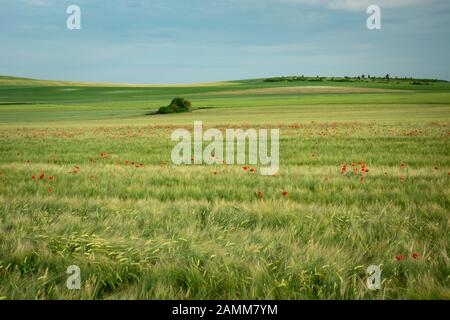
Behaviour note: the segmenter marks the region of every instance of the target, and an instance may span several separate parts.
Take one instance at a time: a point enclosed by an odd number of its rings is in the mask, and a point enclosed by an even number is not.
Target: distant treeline
[[[328,81],[339,82],[385,82],[396,81],[407,82],[414,85],[427,85],[434,82],[446,82],[445,80],[433,79],[420,79],[409,77],[392,77],[388,74],[383,77],[367,75],[356,76],[348,77],[350,76],[340,77],[322,77],[318,76],[314,77],[306,76],[287,76],[267,78],[262,81],[267,82],[293,82],[297,81],[320,82]]]

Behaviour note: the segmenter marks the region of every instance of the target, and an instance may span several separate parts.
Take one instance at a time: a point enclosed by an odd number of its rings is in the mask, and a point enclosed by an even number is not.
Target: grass
[[[432,82],[427,89],[413,89],[407,84],[369,84],[376,87],[405,88],[405,93],[245,95],[226,95],[230,90],[294,84],[266,83],[256,80],[215,87],[118,88],[134,92],[111,93],[111,88],[93,86],[57,93],[53,87],[33,84],[31,89],[3,79],[4,87],[0,87],[0,208],[0,299],[408,299],[450,299],[448,248],[450,157],[450,85]],[[248,127],[281,128],[280,172],[275,176],[266,177],[244,171],[242,166],[175,166],[171,164],[171,131],[181,126],[192,130],[193,120],[202,120],[205,127]],[[147,116],[148,112],[164,104],[184,92],[196,107],[211,107],[186,114]],[[367,290],[365,269],[370,265],[380,265],[382,270],[382,290]],[[66,288],[66,268],[76,264],[81,268],[82,289],[73,291]],[[342,161],[349,163],[365,162],[369,171],[363,178],[352,173],[341,174]],[[210,96],[208,92],[222,90],[224,95]],[[402,262],[395,258],[401,255],[407,257]],[[138,168],[130,162],[145,165]]]

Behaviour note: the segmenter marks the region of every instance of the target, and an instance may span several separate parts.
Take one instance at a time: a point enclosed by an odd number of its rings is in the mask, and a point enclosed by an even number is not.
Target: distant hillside
[[[3,86],[36,86],[34,85],[41,86],[65,86],[69,84],[69,82],[61,81],[57,81],[41,80],[22,77],[2,76],[0,76],[0,85]]]
[[[289,87],[344,87],[367,88],[374,88],[394,90],[448,90],[449,81],[434,79],[420,79],[390,76],[379,77],[375,76],[337,77],[312,77],[311,76],[287,76],[240,80],[217,82],[185,84],[127,84],[65,81],[51,80],[42,80],[22,77],[6,76],[0,76],[0,88],[30,88],[70,87],[103,88],[140,88],[143,90],[151,88],[157,89],[160,94],[187,94],[202,93],[217,91],[224,92],[224,91],[266,88]],[[68,89],[58,89],[61,90],[70,90]],[[253,92],[259,94],[262,92]]]
[[[21,77],[3,76],[0,75],[0,86],[71,86],[102,87],[197,87],[218,86],[222,86],[239,84],[235,82],[216,82],[204,83],[182,84],[123,84],[111,83],[89,82],[75,82],[69,81],[47,80],[43,80],[28,78]]]

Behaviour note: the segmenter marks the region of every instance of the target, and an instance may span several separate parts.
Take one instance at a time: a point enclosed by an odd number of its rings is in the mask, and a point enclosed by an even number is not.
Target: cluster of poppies
[[[144,167],[144,163],[141,163],[139,164],[133,161],[134,162],[131,162],[127,160],[126,159],[125,164],[126,166],[130,166],[129,165],[133,166],[137,168],[141,168]]]
[[[394,258],[398,261],[402,261],[406,260],[407,257],[403,255],[398,255]],[[415,252],[414,251],[411,255],[411,257],[415,260],[417,260],[420,256],[420,254]]]
[[[127,166],[133,166],[137,168],[141,168],[144,167],[144,163],[138,163],[134,161],[125,160],[124,163]],[[109,154],[114,152],[103,152],[99,154],[102,159],[107,159],[109,158]],[[120,161],[119,164],[121,164]]]
[[[243,170],[246,172],[249,171],[247,172],[254,173],[255,171],[255,167],[251,167],[250,170],[248,166],[243,166]]]
[[[80,172],[80,167],[78,166],[73,166],[71,169],[71,173],[74,174],[76,174]]]
[[[264,197],[264,193],[262,191],[258,191],[257,194],[258,198],[262,199]],[[286,197],[290,194],[286,191],[284,191],[280,193],[285,197]]]
[[[101,154],[100,152],[100,157],[104,159],[110,158],[109,157],[107,152],[102,152]]]
[[[369,172],[367,168],[366,164],[362,162],[354,163],[350,165],[345,162],[344,162],[340,164],[341,170],[341,174],[345,175],[349,174],[353,174],[357,176],[365,176],[363,175]]]
[[[41,173],[38,178],[36,175],[31,176],[32,180],[37,181],[47,181],[48,183],[48,187],[47,189],[49,193],[51,193],[53,192],[53,188],[55,181],[55,180],[54,176],[49,176],[47,179],[44,173]]]

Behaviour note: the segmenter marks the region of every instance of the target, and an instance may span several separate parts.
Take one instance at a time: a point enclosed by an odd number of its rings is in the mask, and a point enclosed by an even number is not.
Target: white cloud
[[[382,8],[398,8],[407,7],[420,4],[423,5],[430,5],[433,3],[441,2],[445,2],[447,0],[284,0],[291,3],[322,6],[330,9],[337,10],[342,10],[355,12],[358,11],[365,11],[369,5],[378,5]]]
[[[21,2],[23,2],[28,5],[33,6],[45,6],[49,5],[49,0],[24,0]]]

